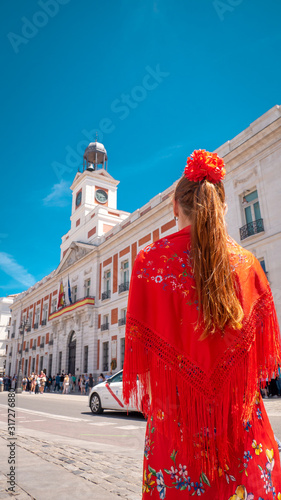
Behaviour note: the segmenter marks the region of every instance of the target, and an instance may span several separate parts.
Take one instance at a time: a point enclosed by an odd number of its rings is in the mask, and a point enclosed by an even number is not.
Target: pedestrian
[[[128,303],[123,378],[123,397],[126,405],[133,400],[141,408],[146,395],[150,395],[144,454],[142,496],[143,500],[157,499],[174,500],[201,497],[205,500],[222,500],[271,498],[281,497],[281,469],[278,448],[258,388],[259,379],[276,375],[281,359],[279,327],[269,283],[257,259],[228,236],[224,219],[226,208],[223,181],[225,170],[223,160],[214,154],[199,149],[188,158],[184,174],[176,186],[173,199],[173,210],[178,222],[178,231],[152,244],[140,251],[135,261],[131,279]]]
[[[93,376],[91,372],[89,375],[88,385],[89,389],[89,392],[91,392],[92,387],[93,389],[94,383]]]
[[[74,374],[72,377],[72,387],[74,392],[75,392],[76,386],[76,377]]]
[[[63,385],[64,379],[65,377],[63,373],[62,373],[60,377],[60,390],[61,394],[63,390]]]
[[[26,391],[27,383],[27,379],[25,375],[22,380],[22,391],[24,392]]]
[[[86,388],[86,383],[84,375],[84,373],[80,379],[80,386],[81,394],[86,394],[85,390]]]
[[[69,392],[69,376],[67,375],[65,375],[63,385],[63,394],[68,394]]]
[[[57,389],[58,393],[60,390],[60,376],[58,372],[55,378],[55,392]]]
[[[69,380],[69,393],[73,392],[72,391],[72,377],[70,372],[68,376]]]
[[[100,373],[99,377],[98,378],[98,383],[103,382],[106,380],[105,375],[104,377],[103,373]]]
[[[280,398],[281,394],[281,368],[279,364],[278,367],[278,376],[276,381],[277,385],[278,395]]]
[[[85,393],[88,394],[89,379],[87,373],[85,375]]]

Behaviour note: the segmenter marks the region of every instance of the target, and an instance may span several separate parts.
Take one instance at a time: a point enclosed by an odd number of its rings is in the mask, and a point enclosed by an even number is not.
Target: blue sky
[[[20,292],[56,268],[59,263],[61,236],[70,229],[71,195],[69,187],[82,160],[82,151],[98,131],[100,141],[104,143],[109,155],[109,172],[120,181],[118,193],[118,208],[132,212],[173,183],[182,173],[187,156],[197,147],[213,150],[242,131],[253,121],[276,104],[281,104],[280,29],[281,4],[275,0],[174,0],[105,0],[101,2],[89,0],[41,0],[34,1],[10,0],[1,4],[0,31],[2,49],[1,110],[1,196],[0,257],[0,296]]]

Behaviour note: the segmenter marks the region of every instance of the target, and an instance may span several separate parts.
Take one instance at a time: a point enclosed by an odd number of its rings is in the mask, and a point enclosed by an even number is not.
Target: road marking
[[[107,421],[103,422],[93,422],[88,424],[90,425],[99,426],[103,426],[114,425],[114,423],[110,422],[106,422]]]
[[[26,420],[20,423],[26,423],[33,422],[31,423],[36,422],[42,422],[47,420],[42,419],[38,420],[40,419],[36,420],[38,419],[34,420]]]
[[[126,426],[116,426],[117,429],[128,430],[143,429],[145,428],[145,424],[144,426],[128,425]]]
[[[60,415],[50,414],[49,413],[32,410],[25,409],[17,407],[15,411],[21,412],[25,412],[31,415],[35,415],[42,416],[49,418],[66,421],[73,422],[88,422],[88,420],[87,419],[72,417],[64,416]],[[8,408],[7,407],[7,405],[0,404],[0,406]]]

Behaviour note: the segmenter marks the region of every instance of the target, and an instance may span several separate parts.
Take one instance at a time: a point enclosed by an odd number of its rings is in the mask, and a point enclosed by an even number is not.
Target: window
[[[24,371],[24,375],[27,376],[28,374],[27,375],[28,363],[28,359],[26,359],[25,362]]]
[[[109,329],[109,316],[108,314],[103,316],[103,323],[101,325],[101,331],[104,331]]]
[[[34,372],[35,370],[35,358],[32,358],[32,367],[31,372]]]
[[[102,295],[102,300],[104,300],[110,298],[111,294],[111,272],[110,270],[106,270],[104,274],[104,291]]]
[[[52,354],[50,354],[49,357],[49,376],[52,376]]]
[[[121,368],[123,368],[125,353],[125,337],[124,337],[120,339],[121,341]]]
[[[92,280],[88,279],[84,281],[86,282],[84,284],[85,292],[85,297],[90,297],[90,291],[91,281]]]
[[[75,303],[77,300],[77,286],[73,286],[75,287],[72,287],[72,291],[71,294],[72,298],[72,302]]]
[[[51,309],[52,313],[56,311],[56,309],[57,299],[53,299],[51,305]]]
[[[44,304],[43,308],[42,319],[42,323],[41,323],[43,326],[46,325],[48,317],[48,304]]]
[[[267,272],[264,258],[259,258],[261,259],[258,259],[263,270],[267,277],[268,273],[269,272]]]
[[[41,310],[37,309],[35,315],[35,322],[34,327],[37,328],[38,328],[39,321],[40,317],[40,311]],[[38,326],[35,326],[36,325]]]
[[[110,383],[118,382],[122,382],[123,378],[123,372],[119,372],[119,373],[111,377],[107,380],[110,380]]]
[[[121,283],[119,287],[119,293],[129,290],[129,262],[128,260],[121,262]]]
[[[119,320],[118,321],[118,325],[121,326],[126,324],[126,319],[127,309],[125,308],[121,310],[121,316]]]
[[[260,207],[257,189],[251,192],[249,191],[244,192],[242,198],[242,206],[243,212],[244,226],[240,230],[240,234],[241,240],[258,233],[264,231],[263,222],[261,215]]]
[[[62,353],[60,350],[59,355],[59,360],[58,367],[58,371],[59,375],[61,373],[62,365]]]
[[[43,369],[43,358],[45,357],[41,356],[40,359],[40,360],[39,370],[40,374]]]
[[[103,371],[108,371],[109,352],[109,342],[107,341],[108,342],[103,342]]]
[[[88,371],[88,346],[84,346],[84,373],[87,373]]]
[[[30,330],[32,328],[33,320],[33,312],[30,312],[29,317],[29,326]]]
[[[45,337],[43,336],[41,340],[41,342],[40,347],[43,348],[45,344]]]

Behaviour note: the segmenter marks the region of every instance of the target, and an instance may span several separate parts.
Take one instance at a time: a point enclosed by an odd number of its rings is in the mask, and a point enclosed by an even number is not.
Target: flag
[[[68,278],[68,293],[69,303],[72,304],[71,291],[69,277]]]
[[[64,293],[63,284],[61,280],[59,291],[58,302],[57,308],[59,308],[63,306],[64,304]]]

